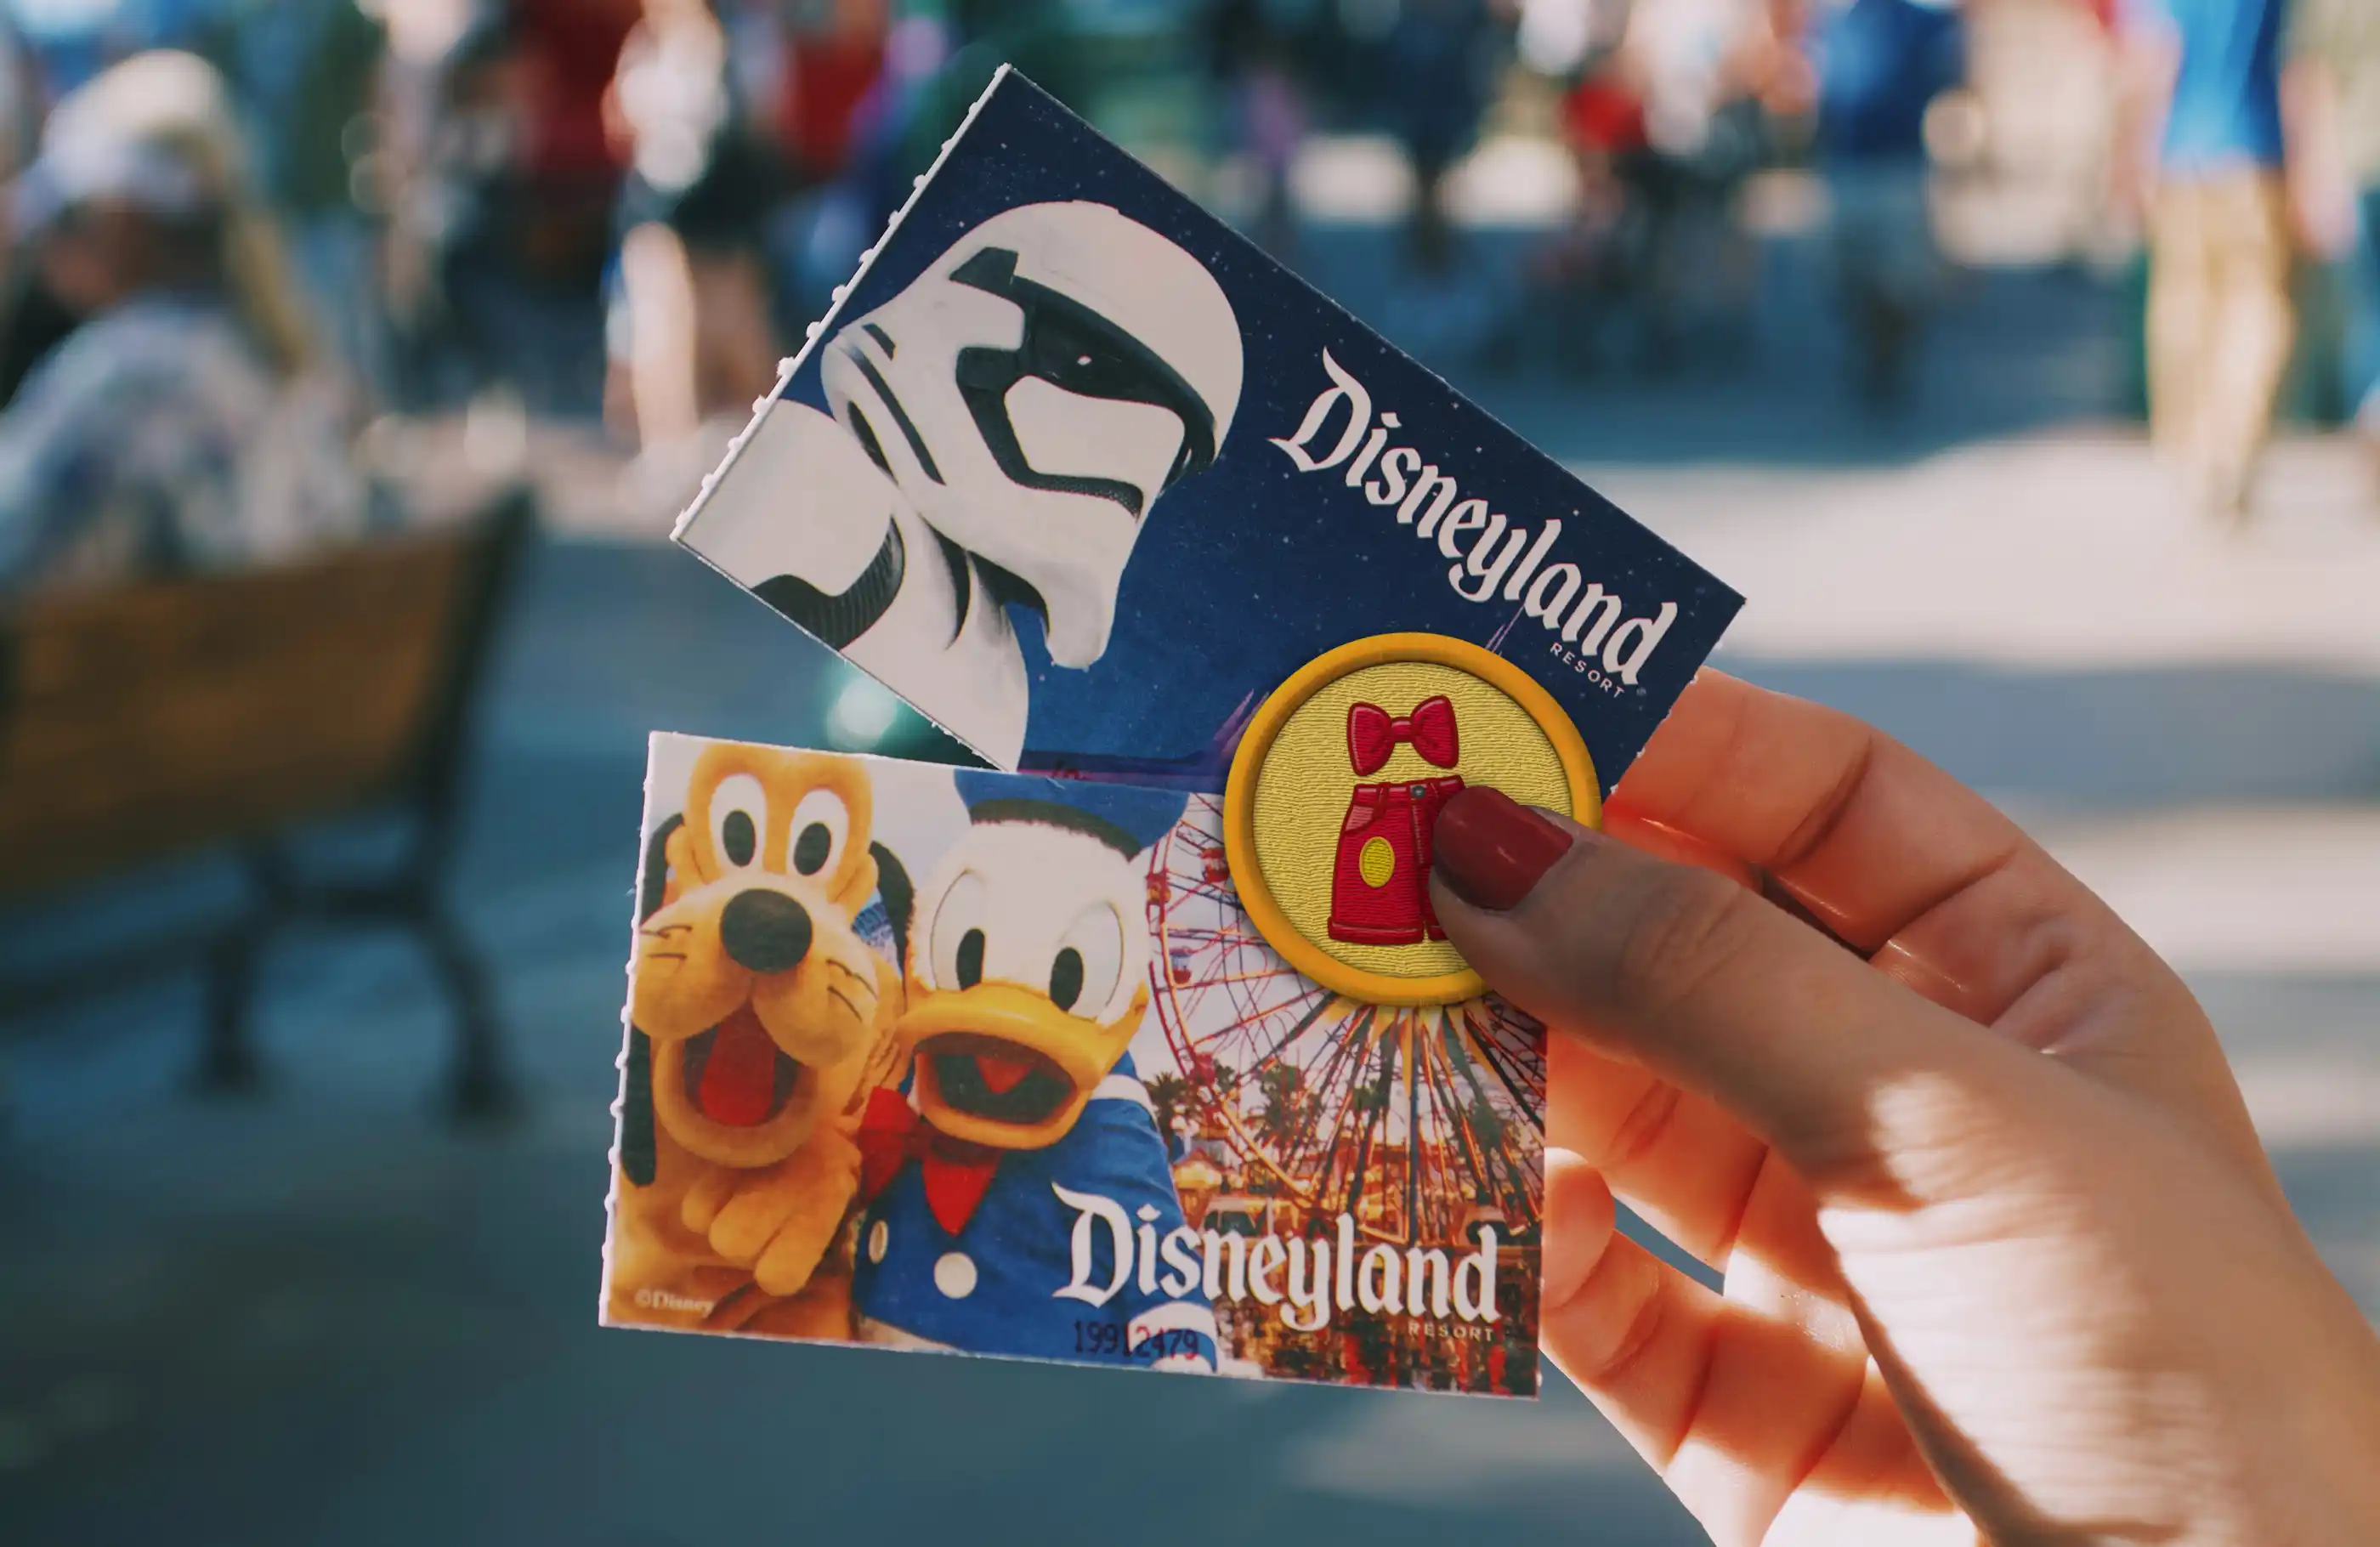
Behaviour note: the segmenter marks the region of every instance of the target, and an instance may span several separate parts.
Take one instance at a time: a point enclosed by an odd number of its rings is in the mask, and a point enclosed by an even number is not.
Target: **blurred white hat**
[[[134,55],[100,74],[59,101],[42,130],[38,153],[12,190],[16,216],[21,229],[39,229],[67,210],[95,201],[118,202],[167,218],[191,217],[229,207],[244,195],[244,150],[224,80],[215,67],[189,53],[158,51]]]
[[[43,128],[38,155],[10,190],[18,230],[37,232],[66,211],[102,201],[119,203],[170,220],[215,217],[225,280],[233,304],[269,359],[285,374],[300,371],[312,358],[310,333],[273,221],[250,183],[244,145],[226,83],[215,67],[189,53],[157,51],[134,55],[108,68],[61,100]]]

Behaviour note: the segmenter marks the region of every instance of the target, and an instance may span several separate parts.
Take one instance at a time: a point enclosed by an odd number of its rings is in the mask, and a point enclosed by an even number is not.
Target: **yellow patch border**
[[[1254,808],[1259,771],[1287,720],[1313,695],[1353,671],[1379,664],[1416,662],[1436,664],[1475,676],[1508,696],[1544,733],[1564,772],[1573,819],[1593,829],[1601,827],[1599,788],[1589,753],[1572,722],[1552,696],[1521,667],[1476,643],[1420,631],[1374,635],[1333,649],[1298,669],[1262,702],[1245,730],[1228,774],[1222,813],[1226,859],[1240,902],[1267,943],[1293,967],[1317,982],[1360,1002],[1396,1005],[1444,1005],[1475,998],[1487,987],[1477,972],[1468,968],[1427,978],[1402,978],[1350,967],[1298,933],[1267,885],[1254,848]]]

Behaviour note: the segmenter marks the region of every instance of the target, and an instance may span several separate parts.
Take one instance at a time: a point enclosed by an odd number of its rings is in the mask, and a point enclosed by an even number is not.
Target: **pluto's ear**
[[[631,1026],[621,1117],[620,1151],[623,1172],[634,1186],[650,1186],[658,1172],[651,1085],[651,1044],[648,1035]],[[640,880],[637,917],[640,926],[662,907],[668,884],[668,841],[683,825],[683,818],[673,814],[655,832],[648,841]]]
[[[622,1170],[632,1186],[651,1186],[658,1171],[651,1084],[651,1042],[648,1035],[631,1026],[621,1120],[620,1152]]]
[[[878,891],[883,901],[895,944],[896,963],[903,972],[906,972],[909,938],[915,906],[915,885],[899,859],[880,842],[871,842],[870,852],[879,869]]]
[[[871,845],[871,852],[850,863],[848,877],[840,890],[832,894],[833,902],[847,914],[855,918],[865,908],[870,897],[878,893],[881,869],[874,857],[880,850]]]
[[[663,906],[667,895],[670,866],[668,853],[670,840],[684,825],[684,816],[674,814],[665,820],[648,839],[641,873],[637,919],[640,926]]]

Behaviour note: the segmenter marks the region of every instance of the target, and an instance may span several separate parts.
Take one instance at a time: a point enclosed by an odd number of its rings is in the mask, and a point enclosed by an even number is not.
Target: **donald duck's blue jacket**
[[[944,1229],[929,1202],[921,1159],[908,1159],[861,1215],[854,1289],[861,1333],[868,1340],[989,1354],[1101,1362],[1177,1370],[1212,1370],[1216,1365],[1215,1317],[1199,1284],[1179,1297],[1166,1295],[1145,1271],[1131,1273],[1114,1297],[1099,1308],[1058,1294],[1075,1277],[1070,1251],[1078,1215],[1056,1189],[1109,1199],[1161,1239],[1185,1222],[1148,1096],[1127,1053],[1098,1088],[1071,1130],[1048,1149],[1004,1151],[980,1200],[955,1235]],[[1091,1284],[1109,1284],[1114,1266],[1110,1230],[1094,1228]]]

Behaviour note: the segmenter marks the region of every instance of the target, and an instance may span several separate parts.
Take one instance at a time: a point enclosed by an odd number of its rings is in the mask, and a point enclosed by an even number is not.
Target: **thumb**
[[[1876,1101],[1896,1083],[1922,1076],[1992,1079],[2022,1073],[2010,1059],[2023,1055],[1965,1019],[1931,1004],[1742,886],[1707,871],[1655,858],[1487,787],[1471,786],[1449,800],[1435,827],[1432,899],[1452,943],[1497,993],[1548,1024],[1716,1101],[1783,1154],[1815,1187],[1877,1178]]]

